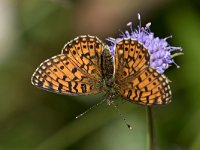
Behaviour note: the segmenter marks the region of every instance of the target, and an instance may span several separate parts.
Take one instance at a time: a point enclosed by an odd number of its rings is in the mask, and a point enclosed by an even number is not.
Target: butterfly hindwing
[[[95,94],[100,92],[98,86],[99,88],[100,80],[101,82],[100,77],[97,76],[96,78],[91,77],[86,71],[84,71],[77,66],[75,62],[71,58],[64,54],[60,54],[60,55],[55,56],[43,62],[36,70],[32,77],[32,83],[38,87],[42,88],[49,91],[61,94],[72,95],[82,95]]]
[[[130,101],[146,105],[159,104],[166,104],[170,102],[171,100],[171,92],[169,84],[167,79],[164,75],[160,74],[155,70],[151,68],[144,68],[139,74],[132,78],[130,78],[125,81],[123,86],[121,86],[121,96]]]

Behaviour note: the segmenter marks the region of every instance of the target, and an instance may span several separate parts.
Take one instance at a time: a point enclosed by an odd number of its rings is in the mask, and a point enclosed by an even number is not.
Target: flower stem
[[[147,120],[148,127],[147,132],[147,143],[148,141],[147,146],[147,150],[155,150],[154,139],[153,120],[152,111],[150,106],[146,106]]]

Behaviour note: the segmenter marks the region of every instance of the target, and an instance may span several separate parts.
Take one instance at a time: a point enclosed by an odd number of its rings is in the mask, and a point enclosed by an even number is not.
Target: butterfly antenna
[[[124,115],[122,115],[119,109],[115,103],[113,102],[111,102],[116,110],[117,110],[119,114],[123,119],[125,123],[130,130],[132,129],[132,126],[129,124],[127,122],[126,117],[125,119]]]
[[[80,118],[81,117],[88,112],[93,109],[97,107],[103,103],[103,102],[107,100],[105,99],[103,99],[103,100],[96,104],[91,107],[82,113],[77,116],[76,115],[76,119]]]

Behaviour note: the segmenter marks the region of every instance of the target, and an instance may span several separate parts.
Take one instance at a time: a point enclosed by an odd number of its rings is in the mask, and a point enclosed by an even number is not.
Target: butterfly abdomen
[[[106,86],[111,87],[113,86],[113,80],[114,82],[113,77],[114,69],[113,62],[113,58],[111,53],[109,49],[107,48],[105,48],[102,54],[102,58],[101,56],[102,62],[101,60],[102,64],[101,63],[102,70],[102,74],[103,78],[105,81]]]

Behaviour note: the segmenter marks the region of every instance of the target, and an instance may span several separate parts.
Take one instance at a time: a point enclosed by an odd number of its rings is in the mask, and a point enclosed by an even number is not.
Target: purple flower
[[[153,32],[150,31],[150,29],[151,23],[147,23],[145,27],[141,27],[141,25],[140,14],[138,14],[139,25],[138,26],[134,31],[132,28],[132,22],[130,22],[126,25],[129,27],[130,27],[130,31],[121,32],[120,37],[121,38],[112,38],[110,37],[106,40],[111,42],[110,48],[113,55],[114,57],[115,52],[115,48],[116,44],[124,38],[132,38],[137,40],[145,47],[146,47],[150,55],[150,66],[155,69],[160,73],[164,73],[164,72],[169,66],[169,64],[175,64],[179,69],[179,66],[175,63],[171,54],[171,52],[176,51],[182,51],[182,48],[180,47],[174,47],[169,45],[167,41],[167,39],[172,38],[172,36],[171,36],[164,38],[155,37]]]

